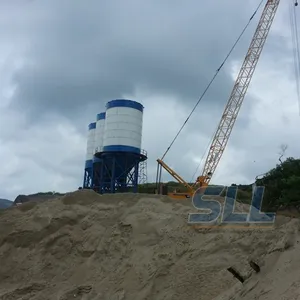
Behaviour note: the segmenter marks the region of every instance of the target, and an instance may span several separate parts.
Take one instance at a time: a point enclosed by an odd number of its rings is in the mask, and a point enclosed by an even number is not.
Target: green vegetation
[[[238,190],[237,199],[241,202],[245,203],[250,204],[252,195],[252,185],[238,185]],[[177,192],[187,192],[188,190],[183,185],[173,181],[171,181],[163,184],[167,186],[167,192],[173,192],[177,189]],[[156,184],[154,183],[149,183],[147,184],[139,185],[138,190],[139,193],[149,193],[154,194],[156,189]],[[221,195],[221,196],[225,196],[225,189]],[[188,184],[193,185],[193,182]],[[236,184],[232,184],[235,185],[236,187]]]
[[[255,182],[257,186],[264,186],[265,188],[262,210],[266,211],[275,211],[279,209],[290,207],[300,208],[300,159],[296,159],[291,157],[286,159],[285,161],[282,161],[280,156],[280,164],[278,164],[261,178],[256,180]],[[241,202],[250,204],[252,196],[252,184],[246,185],[242,185],[232,184],[232,186],[238,186],[237,200]],[[182,192],[186,192],[188,190],[183,186],[175,181],[166,182],[168,192],[172,192],[176,189]],[[156,185],[155,183],[147,183],[149,184],[139,185],[139,193],[155,193]],[[225,194],[224,190],[223,197]]]
[[[53,191],[48,191],[50,192],[41,192],[34,194],[31,195],[34,196],[51,196],[53,195],[58,196],[62,196],[65,194]]]
[[[300,204],[300,159],[295,159],[291,157],[279,164],[274,168],[264,175],[263,178],[256,180],[256,186],[265,186],[264,198],[263,203],[263,210],[274,211],[280,208],[294,207],[298,207]]]

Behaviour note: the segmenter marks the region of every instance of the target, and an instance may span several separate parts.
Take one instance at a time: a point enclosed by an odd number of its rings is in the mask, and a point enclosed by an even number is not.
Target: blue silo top
[[[122,99],[115,99],[117,100],[113,100],[109,101],[106,105],[106,108],[109,109],[115,107],[127,107],[139,110],[139,111],[143,112],[144,106],[140,103],[132,100]]]
[[[88,127],[89,130],[95,129],[96,127],[96,122],[92,122],[94,123],[90,123]]]
[[[106,115],[106,113],[104,112],[100,112],[102,113],[97,114],[97,121],[105,119]]]

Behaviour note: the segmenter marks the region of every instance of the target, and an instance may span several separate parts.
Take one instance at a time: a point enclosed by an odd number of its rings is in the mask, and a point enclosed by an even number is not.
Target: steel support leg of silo
[[[92,168],[90,175],[90,188],[93,188],[94,186],[93,177],[94,179],[94,173],[93,175],[94,171]]]
[[[100,166],[96,165],[94,167],[93,175],[94,173],[93,180],[93,187],[94,191],[98,192],[99,193],[99,167]]]
[[[98,180],[99,188],[99,193],[103,194],[103,179],[104,181],[103,176],[104,172],[103,170],[104,166],[104,162],[102,162],[100,168],[100,172]]]
[[[117,158],[113,157],[112,162],[112,168],[111,181],[111,185],[110,187],[111,193],[115,193],[115,184],[116,180],[115,175],[116,159]]]
[[[93,181],[93,189],[95,192],[99,192],[97,191],[98,187],[98,177],[99,179],[98,172],[98,168],[96,167],[94,167],[93,174],[94,172]]]
[[[90,186],[90,175],[88,171],[86,170],[85,169],[84,176],[83,188],[89,188]]]
[[[137,193],[138,189],[138,185],[139,169],[139,162],[136,162],[134,169],[134,183],[133,181],[134,189],[134,193]]]
[[[84,175],[83,184],[83,188],[86,188],[87,182],[86,184],[87,180],[87,173],[88,172],[84,171]]]

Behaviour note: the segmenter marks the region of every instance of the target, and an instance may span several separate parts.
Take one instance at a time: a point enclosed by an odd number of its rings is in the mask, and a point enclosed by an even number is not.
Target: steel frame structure
[[[193,193],[197,185],[202,186],[207,186],[211,179],[224,151],[228,141],[236,120],[250,83],[258,61],[273,21],[280,2],[280,0],[268,0],[264,8],[258,24],[243,63],[236,80],[232,91],[214,136],[203,168],[202,175],[198,177],[196,183],[191,187],[188,183],[184,181],[182,177],[169,167],[160,159],[157,160],[158,164],[162,167],[179,182],[184,184],[189,190],[189,194]],[[160,178],[161,168],[157,170],[157,178]],[[174,195],[175,196],[183,196],[178,194]],[[251,19],[255,16],[253,15]]]
[[[280,0],[268,0],[265,6],[250,45],[242,66],[238,75],[232,91],[215,134],[203,169],[202,176],[204,176],[204,182],[208,184],[218,164],[225,149],[239,112],[241,106],[250,83],[258,61],[267,37],[278,7],[280,3]]]
[[[141,184],[146,184],[148,180],[147,177],[147,160],[146,160],[139,162],[139,179],[138,183]]]
[[[140,154],[136,153],[124,152],[103,152],[95,154],[97,157],[97,161],[94,165],[93,170],[93,179],[92,188],[97,192],[102,194],[105,193],[127,192],[131,191],[138,192],[138,188],[140,171],[140,164],[147,160],[147,154],[143,149]]]
[[[87,189],[92,187],[92,181],[93,183],[92,174],[93,171],[90,167],[89,169],[85,169],[84,174],[83,188]]]

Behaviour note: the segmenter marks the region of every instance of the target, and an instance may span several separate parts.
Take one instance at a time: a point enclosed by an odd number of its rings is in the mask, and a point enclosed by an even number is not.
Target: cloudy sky
[[[179,1],[153,0],[149,1],[127,0],[76,1],[72,0],[0,0],[0,115],[0,198],[14,199],[18,194],[42,191],[71,191],[82,185],[88,123],[95,120],[96,113],[103,111],[106,101],[124,97],[141,102],[145,107],[144,117],[143,148],[148,151],[148,181],[155,181],[156,159],[161,157],[257,6],[260,0]],[[300,152],[299,133],[300,119],[294,72],[293,56],[289,22],[289,0],[281,3],[271,31],[226,150],[211,182],[226,184],[252,182],[256,175],[266,172],[278,162],[280,144],[288,144],[286,155],[298,157]],[[230,93],[261,13],[261,8],[247,31],[167,156],[164,160],[187,180],[191,180],[210,142]],[[167,174],[163,174],[163,180],[170,180]]]

